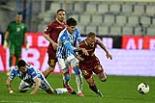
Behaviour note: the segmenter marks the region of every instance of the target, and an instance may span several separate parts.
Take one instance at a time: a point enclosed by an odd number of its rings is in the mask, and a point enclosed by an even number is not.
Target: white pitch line
[[[33,101],[35,102],[29,101],[28,102],[22,101],[11,101],[1,100],[0,103],[40,103],[42,102],[37,102]]]
[[[9,102],[16,103],[23,103],[25,101],[11,101],[1,100],[0,103],[11,103]]]

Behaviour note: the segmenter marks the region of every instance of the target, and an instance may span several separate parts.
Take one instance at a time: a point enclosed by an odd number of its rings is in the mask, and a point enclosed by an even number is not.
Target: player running
[[[56,50],[58,43],[57,45],[57,40],[60,32],[66,27],[65,19],[66,13],[64,9],[59,9],[58,11],[57,9],[56,17],[54,21],[50,23],[49,24],[44,31],[43,35],[49,42],[48,51],[47,49],[48,56],[48,60],[49,68],[44,71],[43,73],[45,77],[49,77],[48,76],[54,69],[57,61],[56,54]]]
[[[61,32],[59,35],[58,41],[57,56],[58,61],[59,65],[63,72],[64,76],[64,84],[70,94],[75,94],[75,92],[69,84],[70,76],[69,71],[69,67],[73,67],[71,68],[78,70],[78,61],[75,56],[75,51],[78,50],[83,50],[81,51],[87,55],[87,51],[86,53],[85,49],[79,48],[74,47],[72,44],[74,41],[73,36],[74,38],[74,31],[75,33],[77,23],[75,19],[71,18],[70,17],[67,21],[67,27],[62,31]],[[78,74],[80,74],[79,72]]]
[[[102,94],[97,88],[95,82],[93,78],[93,73],[95,73],[103,83],[107,78],[106,74],[99,60],[94,53],[95,49],[97,46],[98,44],[106,53],[106,57],[112,59],[112,56],[105,47],[103,43],[98,39],[96,38],[96,34],[92,32],[90,32],[87,36],[87,38],[83,41],[80,43],[79,47],[84,48],[87,50],[89,55],[84,55],[83,53],[79,53],[79,55],[81,58],[79,64],[79,66],[81,70],[84,77],[89,85],[90,89],[96,93],[97,95],[102,96]]]

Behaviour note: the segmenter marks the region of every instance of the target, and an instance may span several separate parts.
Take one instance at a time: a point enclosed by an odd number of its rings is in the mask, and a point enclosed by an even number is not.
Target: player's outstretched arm
[[[51,39],[48,34],[44,33],[43,34],[43,35],[45,38],[47,40],[51,43],[54,49],[56,50],[56,49],[58,45],[58,44]]]
[[[35,85],[31,93],[32,94],[36,94],[37,90],[38,92],[39,87],[41,84],[41,80],[40,79],[36,77],[34,80],[35,84]]]
[[[84,48],[79,48],[83,53],[84,54],[88,56],[89,56],[89,55],[88,51]]]
[[[106,48],[104,44],[103,44],[99,38],[96,38],[96,41],[99,46],[106,52],[106,57],[111,59],[112,61],[112,56]]]
[[[12,94],[14,92],[11,86],[12,79],[11,81],[9,77],[8,77],[6,81],[6,85],[9,93]]]

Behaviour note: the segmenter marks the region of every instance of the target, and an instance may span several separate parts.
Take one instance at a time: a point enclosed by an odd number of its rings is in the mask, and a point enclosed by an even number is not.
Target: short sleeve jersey
[[[94,54],[96,46],[97,46],[97,45],[96,41],[95,44],[91,46],[87,45],[85,42],[85,40],[81,42],[79,46],[79,47],[84,48],[88,51],[89,56],[84,55],[83,53],[79,53],[81,57],[85,59],[85,60],[89,60],[92,55]]]
[[[24,37],[27,30],[27,26],[23,23],[17,23],[14,21],[12,22],[10,22],[7,28],[7,30],[9,33],[9,40],[10,44],[14,44],[18,46],[22,46],[24,42]]]
[[[74,46],[80,45],[79,44],[82,40],[80,30],[77,28],[76,28],[73,33],[73,35],[70,35],[71,37],[70,36],[71,40],[71,44]]]
[[[69,33],[66,28],[63,30],[62,30],[59,36],[58,41],[57,56],[57,58],[61,58],[65,59],[70,56],[75,54],[74,51],[75,48],[72,44],[74,40],[73,39],[71,35],[73,35]]]
[[[27,71],[24,75],[23,73],[19,71],[17,66],[12,66],[10,69],[9,77],[11,81],[12,80],[16,77],[18,77],[24,81],[31,85],[34,83],[34,79],[37,77],[41,79],[42,80],[43,79],[42,75],[39,71],[35,69],[31,66],[27,66]]]
[[[52,22],[45,28],[44,33],[48,34],[52,40],[54,40],[56,43],[59,35],[59,34],[65,27],[66,26],[65,23],[60,24],[60,23],[55,20],[56,21]],[[48,48],[48,49],[52,50],[51,49],[53,50],[53,48],[51,44],[50,44]]]

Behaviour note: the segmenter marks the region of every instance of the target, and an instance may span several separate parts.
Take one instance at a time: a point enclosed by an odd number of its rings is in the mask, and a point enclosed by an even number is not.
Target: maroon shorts
[[[56,51],[52,50],[50,51],[48,51],[48,63],[50,67],[54,67],[57,61],[56,56]]]
[[[81,62],[79,62],[79,66],[85,79],[87,79],[91,77],[92,77],[93,73],[98,74],[104,71],[103,70],[103,69],[98,58],[94,55],[95,56],[93,56],[88,59]]]

